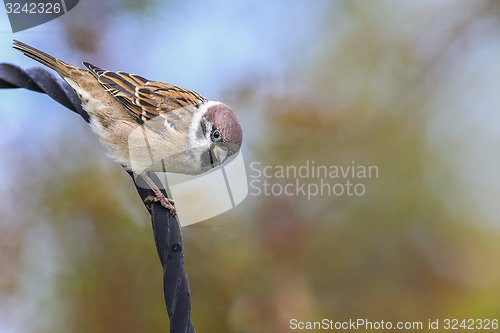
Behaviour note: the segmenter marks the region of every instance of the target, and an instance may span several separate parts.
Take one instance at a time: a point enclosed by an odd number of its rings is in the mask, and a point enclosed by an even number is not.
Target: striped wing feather
[[[140,76],[121,72],[113,72],[108,70],[104,70],[89,63],[83,63],[89,70],[107,90],[111,94],[121,102],[130,114],[137,122],[141,124],[162,114],[168,112],[191,105],[198,106],[207,100],[204,97],[193,91],[169,84],[148,80]]]

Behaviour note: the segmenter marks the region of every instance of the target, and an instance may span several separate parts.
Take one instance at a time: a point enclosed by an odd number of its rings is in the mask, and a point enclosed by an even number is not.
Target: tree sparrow
[[[83,63],[87,69],[83,69],[64,62],[21,42],[13,40],[14,48],[22,52],[27,56],[56,71],[75,92],[81,101],[83,109],[89,114],[91,127],[108,150],[109,156],[129,170],[141,175],[155,194],[154,201],[158,201],[174,214],[173,200],[166,198],[146,173],[151,172],[169,172],[195,175],[200,174],[222,163],[225,159],[239,151],[242,141],[242,129],[233,111],[223,103],[209,100],[193,91],[169,84],[149,80],[137,75],[105,70],[88,63]]]

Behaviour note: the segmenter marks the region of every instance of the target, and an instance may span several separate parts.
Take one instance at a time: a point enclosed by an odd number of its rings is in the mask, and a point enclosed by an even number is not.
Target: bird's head
[[[201,121],[208,138],[209,135],[210,145],[208,153],[210,160],[211,158],[210,164],[213,166],[221,164],[229,157],[239,151],[242,141],[242,130],[238,120],[232,110],[226,105],[222,103],[217,103],[208,107],[206,112],[204,114]]]

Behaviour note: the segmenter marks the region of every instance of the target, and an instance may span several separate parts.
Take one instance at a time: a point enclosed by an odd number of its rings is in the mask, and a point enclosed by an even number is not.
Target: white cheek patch
[[[196,133],[199,128],[201,120],[202,117],[209,108],[216,105],[222,104],[221,102],[215,101],[209,101],[204,103],[199,106],[197,111],[193,114],[193,117],[190,125],[189,134],[189,142],[195,142],[199,140],[197,137],[197,133]],[[206,141],[207,137],[206,139],[202,141]]]

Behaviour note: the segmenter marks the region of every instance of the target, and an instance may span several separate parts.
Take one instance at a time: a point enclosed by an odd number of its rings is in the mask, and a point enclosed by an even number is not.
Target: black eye
[[[212,134],[212,137],[215,139],[219,139],[221,136],[220,130],[219,129],[215,129]]]

